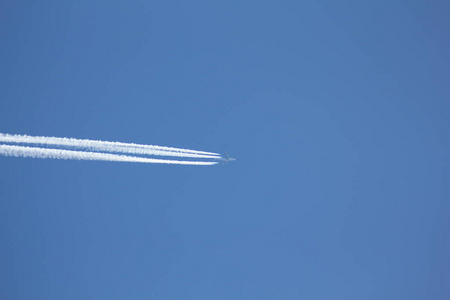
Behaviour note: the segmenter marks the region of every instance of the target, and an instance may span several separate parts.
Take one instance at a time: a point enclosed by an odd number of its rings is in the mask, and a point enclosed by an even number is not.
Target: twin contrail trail
[[[217,164],[217,161],[189,161],[158,159],[146,157],[114,154],[112,153],[122,153],[138,155],[157,156],[184,157],[188,158],[220,160],[221,156],[217,153],[177,148],[129,143],[113,142],[83,139],[49,137],[41,136],[15,135],[0,133],[0,143],[9,143],[7,144],[0,144],[0,155],[22,157],[65,159],[82,160],[112,161],[121,162],[158,163],[170,164],[193,165],[212,165]],[[23,144],[28,144],[34,146],[23,146]],[[59,148],[48,148],[49,146],[57,147]],[[44,146],[38,147],[34,145]]]

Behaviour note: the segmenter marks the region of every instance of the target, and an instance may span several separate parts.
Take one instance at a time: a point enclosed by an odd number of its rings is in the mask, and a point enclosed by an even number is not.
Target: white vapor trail
[[[220,154],[209,152],[200,151],[177,148],[129,143],[113,142],[94,140],[84,139],[64,138],[39,136],[17,135],[13,135],[0,133],[0,142],[9,143],[47,145],[60,146],[95,151],[101,151],[142,155],[174,156],[175,157],[206,158],[210,158],[215,159],[220,158]]]
[[[75,160],[88,160],[103,161],[126,162],[155,163],[189,165],[213,165],[218,162],[194,161],[185,161],[169,160],[130,156],[96,152],[78,151],[59,149],[54,149],[33,147],[10,145],[0,145],[0,155],[21,157],[44,158]]]

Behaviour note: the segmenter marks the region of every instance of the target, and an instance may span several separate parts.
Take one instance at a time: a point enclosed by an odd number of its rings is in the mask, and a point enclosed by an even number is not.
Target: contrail
[[[169,156],[180,157],[203,158],[210,158],[215,159],[220,158],[220,154],[209,152],[199,151],[186,149],[148,145],[129,143],[113,142],[85,139],[63,138],[38,136],[18,135],[13,135],[0,133],[0,142],[8,143],[45,145],[62,146],[73,148],[95,151],[100,151],[124,153],[143,155],[150,155]]]
[[[71,160],[88,160],[103,161],[126,162],[153,163],[171,164],[190,165],[213,165],[218,162],[194,161],[185,161],[169,160],[130,156],[95,152],[78,151],[59,149],[54,149],[34,147],[10,145],[0,145],[0,155],[7,156],[23,157],[42,158],[62,159]]]

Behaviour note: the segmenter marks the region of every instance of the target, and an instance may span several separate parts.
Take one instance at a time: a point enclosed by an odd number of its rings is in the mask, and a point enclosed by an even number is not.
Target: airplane
[[[216,158],[216,160],[221,161],[224,163],[226,163],[237,160],[235,158],[231,158],[227,153],[226,155],[223,156],[225,157]]]

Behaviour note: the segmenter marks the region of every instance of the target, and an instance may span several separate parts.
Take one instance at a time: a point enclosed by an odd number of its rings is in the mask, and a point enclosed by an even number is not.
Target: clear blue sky
[[[161,145],[231,154],[238,161],[225,165],[199,167],[32,159],[0,157],[0,300],[154,299],[449,299],[450,291],[450,150],[450,18],[450,3],[441,1],[5,1],[0,3],[0,133],[86,138]]]

